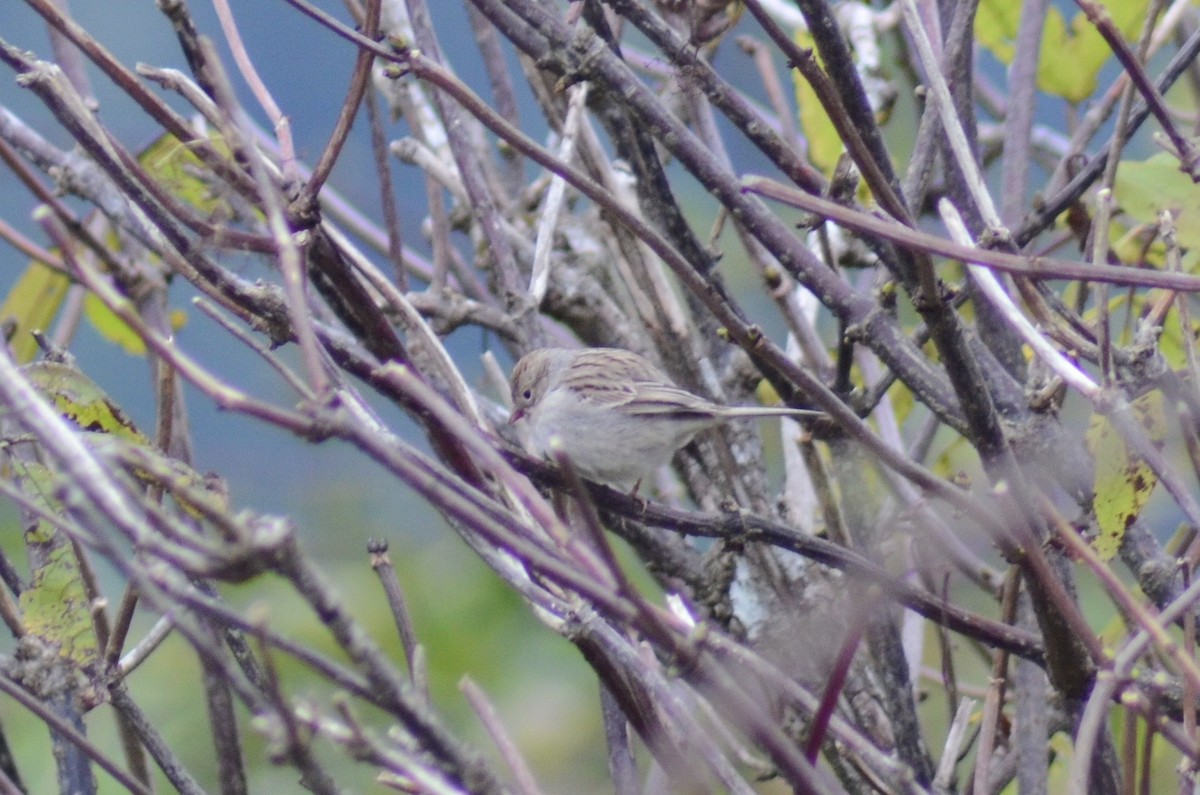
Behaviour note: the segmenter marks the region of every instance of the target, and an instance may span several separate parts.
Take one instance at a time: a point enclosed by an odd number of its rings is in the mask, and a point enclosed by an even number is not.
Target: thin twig
[[[0,672],[0,690],[24,707],[53,729],[57,733],[82,751],[134,795],[152,795],[151,791],[115,764],[109,757],[82,734],[50,709],[39,699],[34,697],[5,673]]]
[[[538,795],[541,791],[529,767],[502,724],[493,706],[488,700],[485,693],[471,679],[464,677],[459,684],[460,689],[487,730],[498,750],[513,774],[518,791],[526,795]]]

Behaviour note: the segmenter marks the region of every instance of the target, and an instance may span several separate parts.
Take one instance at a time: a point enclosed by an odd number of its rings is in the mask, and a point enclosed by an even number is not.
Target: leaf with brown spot
[[[1127,529],[1136,520],[1152,493],[1158,478],[1141,457],[1132,452],[1107,417],[1097,414],[1092,417],[1086,437],[1088,447],[1095,460],[1094,498],[1093,505],[1099,531],[1093,543],[1097,553],[1103,560],[1110,560],[1119,549]],[[1161,447],[1167,431],[1164,403],[1161,393],[1150,393],[1130,403],[1134,419],[1156,446]]]

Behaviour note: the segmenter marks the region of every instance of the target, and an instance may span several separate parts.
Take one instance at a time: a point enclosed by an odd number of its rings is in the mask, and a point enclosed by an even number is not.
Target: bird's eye
[[[532,399],[532,389],[525,389],[522,394],[523,399],[528,401]]]

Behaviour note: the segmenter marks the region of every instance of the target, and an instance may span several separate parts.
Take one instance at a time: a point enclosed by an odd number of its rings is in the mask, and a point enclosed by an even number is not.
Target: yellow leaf
[[[31,261],[24,272],[13,286],[0,307],[0,322],[16,324],[10,345],[19,364],[32,361],[40,349],[30,332],[47,330],[58,313],[71,280],[64,274],[38,261]]]
[[[84,313],[89,322],[103,338],[119,346],[128,354],[138,356],[145,356],[145,343],[129,326],[94,294],[90,293],[84,298]]]
[[[1092,96],[1096,89],[1099,71],[1113,55],[1110,48],[1083,12],[1076,13],[1068,22],[1057,6],[1051,6],[1046,17],[1038,60],[1038,89],[1063,98],[1073,103],[1079,103]],[[1007,64],[1014,58],[1014,46],[1022,5],[1008,0],[983,0],[976,16],[975,31],[977,40],[999,60]],[[1102,7],[1128,42],[1135,37],[1144,18],[1149,0],[1108,0]]]
[[[1092,543],[1102,561],[1111,559],[1120,548],[1126,529],[1136,520],[1149,498],[1157,482],[1156,476],[1142,458],[1131,451],[1106,416],[1093,415],[1086,435],[1087,445],[1095,460],[1094,499],[1093,504],[1099,533]],[[1130,407],[1135,419],[1155,445],[1161,447],[1166,436],[1167,428],[1163,395],[1155,391],[1132,402]]]
[[[976,40],[999,60],[1007,65],[1014,56],[1014,46],[1019,24],[1021,4],[996,0],[982,0],[978,7],[975,19],[975,32]]]
[[[827,174],[832,172],[844,148],[841,140],[833,124],[808,81],[797,70],[793,70],[793,81],[800,125],[808,145],[808,158],[813,165]],[[794,37],[797,44],[804,49],[813,49],[813,39],[807,31],[798,31]]]
[[[914,396],[911,390],[898,380],[888,391],[888,398],[891,402],[893,411],[899,424],[903,424],[908,418],[916,404]]]

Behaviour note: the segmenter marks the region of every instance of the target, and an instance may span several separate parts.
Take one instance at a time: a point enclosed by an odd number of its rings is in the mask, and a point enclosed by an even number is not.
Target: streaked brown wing
[[[616,406],[625,405],[636,399],[641,385],[651,384],[674,389],[669,379],[656,368],[640,356],[618,349],[590,349],[578,353],[570,370],[558,384],[562,387],[569,388],[585,396],[588,401],[601,405]]]

